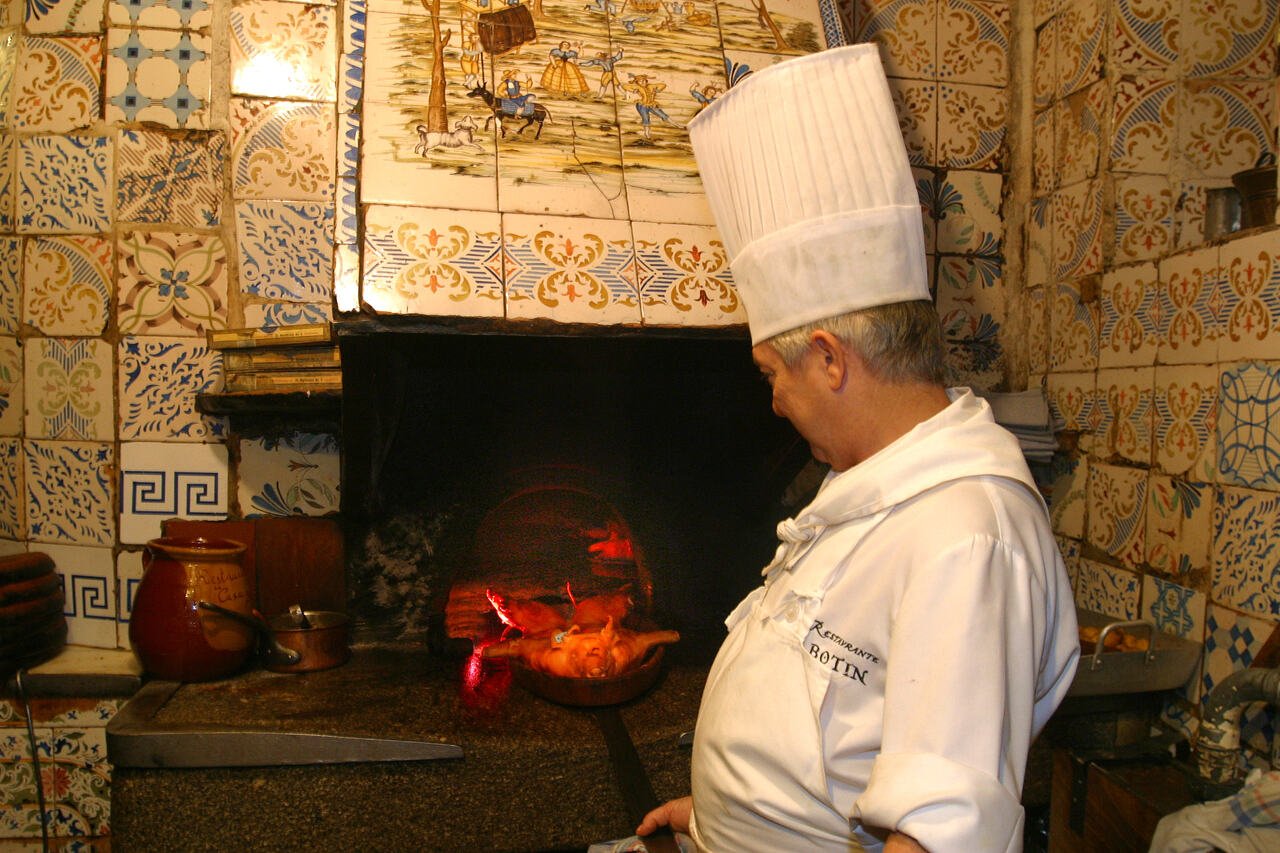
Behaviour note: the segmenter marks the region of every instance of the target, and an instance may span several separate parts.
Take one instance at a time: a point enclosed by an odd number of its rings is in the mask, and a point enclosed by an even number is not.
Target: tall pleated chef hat
[[[876,45],[860,44],[810,54],[757,71],[725,93],[690,122],[689,132],[706,194],[730,259],[733,277],[746,307],[753,345],[807,323],[876,305],[929,298],[920,206],[896,112]]]

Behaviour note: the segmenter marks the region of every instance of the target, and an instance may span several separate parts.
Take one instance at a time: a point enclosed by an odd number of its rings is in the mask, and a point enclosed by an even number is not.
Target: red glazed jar
[[[214,680],[231,674],[242,666],[254,648],[256,638],[252,628],[197,606],[203,600],[248,615],[252,613],[250,585],[241,561],[246,545],[233,540],[197,537],[169,537],[149,540],[143,558],[144,574],[135,594],[129,630],[130,642],[146,673],[160,679],[189,682]]]

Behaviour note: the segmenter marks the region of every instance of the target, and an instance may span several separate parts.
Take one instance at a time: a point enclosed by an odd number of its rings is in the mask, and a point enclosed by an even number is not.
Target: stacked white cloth
[[[974,393],[986,400],[991,407],[995,421],[1011,432],[1017,438],[1024,455],[1031,462],[1048,463],[1058,446],[1055,432],[1063,427],[1062,423],[1055,421],[1043,392],[1039,390],[1006,393],[986,391],[974,388]]]
[[[1242,790],[1233,796],[1221,800],[1189,806],[1162,818],[1157,826],[1149,853],[1207,853],[1218,850],[1234,853],[1265,853],[1280,850],[1280,771],[1255,770],[1250,773]]]

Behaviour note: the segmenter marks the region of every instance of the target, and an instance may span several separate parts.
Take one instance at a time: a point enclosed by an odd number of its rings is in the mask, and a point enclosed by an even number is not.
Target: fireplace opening
[[[348,584],[359,631],[369,639],[424,639],[436,647],[462,652],[504,628],[488,592],[571,611],[574,598],[620,593],[628,595],[638,618],[682,633],[682,641],[669,652],[696,661],[710,656],[723,636],[723,618],[759,580],[759,570],[773,554],[775,524],[789,512],[780,499],[810,455],[788,423],[772,414],[768,390],[751,361],[749,343],[741,337],[567,336],[383,333],[341,337],[344,382],[342,511],[350,528]]]

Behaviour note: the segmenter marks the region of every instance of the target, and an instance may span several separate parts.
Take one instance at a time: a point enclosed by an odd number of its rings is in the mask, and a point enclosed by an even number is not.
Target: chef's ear
[[[821,368],[826,377],[828,386],[834,390],[839,388],[844,384],[849,366],[848,362],[849,354],[838,338],[829,332],[820,329],[813,332],[810,338],[810,344],[821,361]]]

